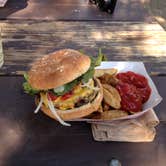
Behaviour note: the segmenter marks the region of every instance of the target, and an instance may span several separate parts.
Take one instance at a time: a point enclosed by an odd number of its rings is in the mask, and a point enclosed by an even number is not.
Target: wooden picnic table
[[[8,13],[18,5],[23,6],[24,1],[14,1],[8,2],[6,7],[0,11],[0,27],[2,28],[3,48],[5,58],[5,62],[3,66],[0,70],[0,124],[0,165],[15,166],[21,165],[60,166],[85,166],[107,166],[112,158],[116,158],[121,162],[123,166],[164,166],[166,162],[165,156],[166,150],[166,114],[165,110],[166,106],[166,90],[165,86],[166,80],[166,33],[162,27],[152,19],[146,20],[149,15],[144,18],[142,13],[138,19],[134,19],[134,15],[129,15],[128,21],[125,16],[127,11],[125,6],[123,6],[122,1],[118,2],[119,7],[126,12],[116,14],[120,9],[115,9],[114,16],[101,12],[94,6],[93,7],[86,3],[84,4],[77,1],[58,1],[59,8],[56,6],[55,16],[50,5],[45,1],[30,0],[29,7],[45,5],[45,18],[43,18],[42,12],[35,15],[36,10],[28,13],[26,8],[18,13],[17,12],[10,15],[4,15]],[[135,143],[113,142],[97,142],[93,140],[90,125],[83,122],[73,122],[71,127],[64,127],[41,113],[34,115],[33,111],[35,108],[34,99],[23,92],[22,85],[24,81],[22,76],[23,72],[28,70],[31,62],[35,59],[60,48],[66,48],[81,49],[90,56],[96,56],[99,48],[101,48],[110,61],[143,61],[147,69],[158,89],[163,99],[162,103],[155,108],[157,114],[160,120],[160,123],[157,128],[157,134],[155,140],[150,143]],[[130,3],[131,12],[135,13],[135,8],[132,8]],[[72,14],[73,10],[77,10],[76,14]],[[57,10],[65,8],[65,11]],[[64,15],[66,11],[68,15]],[[49,3],[54,3],[50,0]],[[15,2],[18,3],[15,7]],[[52,10],[50,12],[49,6]]]

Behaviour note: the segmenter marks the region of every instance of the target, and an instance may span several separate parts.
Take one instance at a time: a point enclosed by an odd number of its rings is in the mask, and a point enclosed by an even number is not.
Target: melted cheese
[[[88,88],[86,87],[82,87],[79,85],[77,86],[73,89],[73,95],[69,98],[65,100],[64,100],[60,97],[59,97],[55,100],[53,102],[54,106],[59,108],[61,110],[65,110],[74,108],[75,103],[79,101],[79,100],[88,96],[92,93],[93,93],[93,89]],[[48,106],[48,101],[46,93],[41,93],[41,96],[43,101],[46,106]],[[93,87],[94,87],[94,82],[92,79],[90,82],[90,86]]]

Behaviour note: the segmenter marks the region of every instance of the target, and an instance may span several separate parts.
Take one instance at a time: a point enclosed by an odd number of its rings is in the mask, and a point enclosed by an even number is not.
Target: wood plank
[[[32,20],[28,20],[30,21],[24,20],[8,20],[4,21],[1,21],[0,24],[3,27],[4,31],[9,28],[10,31],[18,29],[23,29],[28,26],[31,29],[38,29],[39,33],[42,31],[45,31],[49,26],[49,29],[53,29],[54,31],[54,26],[56,25],[58,29],[58,31],[62,31],[66,30],[66,28],[70,26],[73,30],[78,30],[78,26],[83,28],[87,28],[88,30],[92,29],[109,30],[110,30],[110,26],[112,31],[136,31],[163,31],[164,29],[156,22],[149,23],[143,22],[138,22],[136,21],[132,22],[128,21],[124,22],[122,21],[118,22],[114,21],[110,22],[111,21],[81,21],[50,21]],[[36,27],[36,25],[40,25],[40,28]],[[80,31],[84,31],[84,29],[80,29]],[[52,26],[53,24],[53,28]]]
[[[162,124],[158,127],[157,132],[158,134],[155,141],[151,143],[123,143],[113,142],[105,143],[97,142],[93,141],[91,135],[89,126],[81,123],[77,124],[73,124],[74,127],[66,129],[57,125],[54,123],[44,119],[42,119],[43,121],[32,120],[28,122],[23,130],[19,128],[14,130],[13,133],[19,132],[18,138],[21,134],[25,137],[21,140],[15,148],[10,145],[13,149],[6,161],[6,165],[18,166],[19,165],[25,165],[56,166],[66,166],[66,162],[70,166],[86,166],[84,165],[93,166],[108,166],[109,161],[113,158],[117,158],[123,165],[129,166],[131,165],[138,166],[142,165],[147,166],[156,166],[156,164],[160,166],[165,166],[166,159],[165,158],[165,152],[166,144],[164,138],[166,136],[165,129],[166,125]],[[12,121],[12,122],[4,127],[9,128],[14,128],[16,127],[11,125],[16,121]],[[83,131],[86,133],[78,134],[73,134],[74,131]],[[9,144],[13,144],[14,141],[11,140],[5,141]],[[2,146],[7,147],[7,144]],[[66,132],[67,134],[63,134]]]
[[[148,22],[153,20],[148,9],[144,5],[143,1],[139,0],[118,0],[117,3],[114,14],[113,15],[100,11],[96,6],[89,3],[89,0],[61,0],[56,1],[52,0],[47,1],[43,0],[37,1],[39,0],[11,0],[13,1],[8,1],[8,2],[4,8],[0,10],[0,19],[17,19],[24,20],[22,19],[51,20],[98,20],[121,21],[148,21]],[[40,9],[41,10],[36,10],[36,9]]]
[[[1,27],[0,30],[0,68],[1,68],[4,62],[4,57],[2,45],[1,30]]]
[[[56,122],[47,117],[40,112],[36,115],[32,112],[35,108],[33,96],[29,96],[23,93],[22,88],[23,77],[12,77],[0,76],[0,88],[1,89],[0,98],[1,102],[0,107],[0,131],[1,135],[0,144],[1,147],[0,160],[1,165],[10,165],[14,166],[21,165],[52,165],[65,166],[67,162],[69,166],[81,165],[82,166],[86,165],[95,166],[104,166],[108,165],[108,161],[113,157],[119,159],[122,165],[132,165],[136,166],[145,165],[155,166],[158,165],[163,166],[166,162],[165,156],[166,142],[166,129],[165,131],[166,123],[166,116],[165,112],[166,104],[166,89],[165,87],[166,77],[152,77],[156,84],[164,100],[156,109],[156,111],[161,121],[160,125],[157,128],[157,134],[153,143],[125,143],[111,142],[107,143],[103,142],[94,142],[92,136],[89,124],[77,122],[72,124],[72,127],[63,127]]]
[[[26,22],[24,21],[15,23],[9,21],[0,23],[0,27],[2,27],[3,46],[4,50],[5,58],[5,64],[0,72],[2,74],[17,74],[28,69],[31,62],[35,59],[43,55],[59,49],[64,48],[82,49],[86,53],[91,56],[96,56],[99,48],[102,47],[104,52],[107,56],[109,60],[120,61],[143,61],[148,68],[148,72],[153,73],[166,74],[166,68],[165,64],[166,60],[166,33],[157,23],[147,24],[136,22],[137,23],[125,22],[75,22],[57,22],[53,21],[49,22],[41,21],[36,22],[32,21]]]
[[[6,3],[8,0],[0,0],[0,7],[4,7]]]

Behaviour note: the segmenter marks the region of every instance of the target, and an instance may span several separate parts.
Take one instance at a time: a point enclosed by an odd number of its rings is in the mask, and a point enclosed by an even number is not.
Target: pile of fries
[[[116,75],[118,71],[118,70],[114,68],[110,69],[96,69],[95,72],[95,77],[97,77],[100,81],[102,85],[103,89],[103,99],[102,104],[99,109],[99,113],[98,113],[91,117],[93,118],[91,119],[95,119],[110,120],[126,116],[128,116],[128,114],[126,111],[122,110],[120,110],[121,106],[121,99],[120,95],[118,91],[115,87],[117,85],[118,81],[117,77],[116,79]]]

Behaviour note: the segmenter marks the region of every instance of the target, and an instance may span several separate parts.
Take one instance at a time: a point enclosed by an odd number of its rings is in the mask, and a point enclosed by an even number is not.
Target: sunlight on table
[[[1,165],[5,164],[16,151],[19,150],[19,149],[24,142],[25,138],[23,137],[23,133],[20,128],[14,121],[10,120],[7,118],[1,117],[0,120],[0,136],[1,134],[0,145],[1,148],[0,153],[0,165]]]

